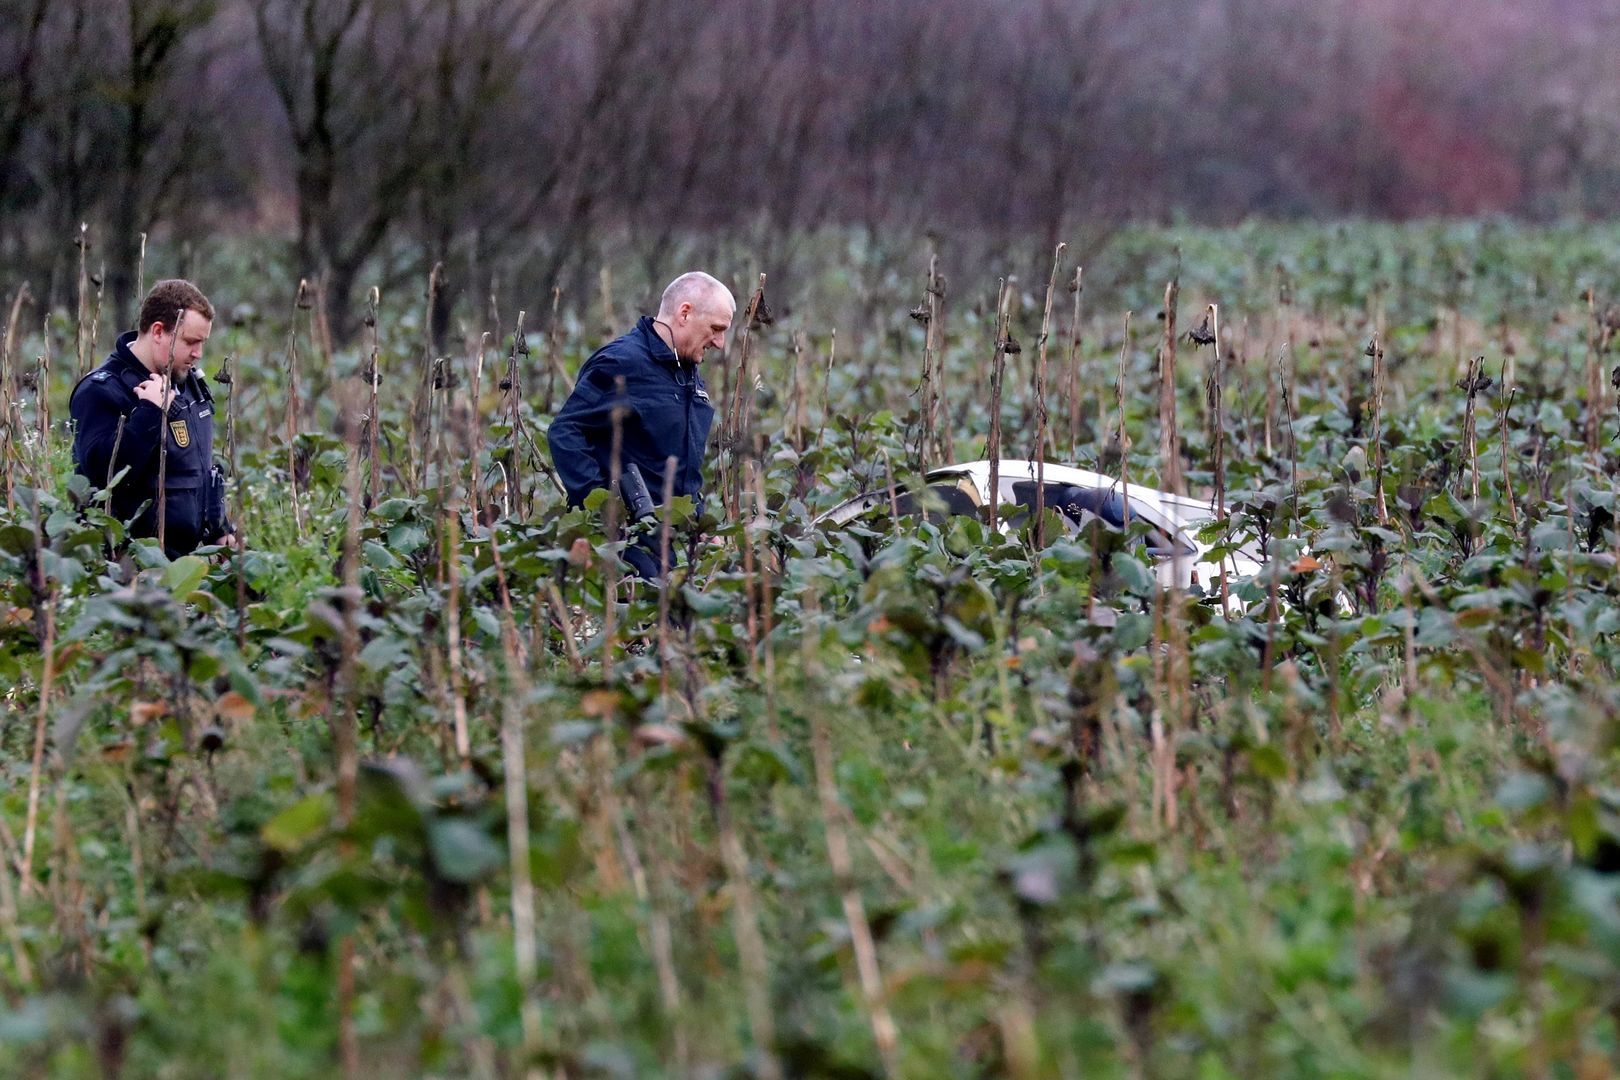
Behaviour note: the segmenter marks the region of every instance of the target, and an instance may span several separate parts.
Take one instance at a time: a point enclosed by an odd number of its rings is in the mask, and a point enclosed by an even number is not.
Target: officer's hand
[[[134,388],[134,392],[139,399],[150,403],[161,409],[166,409],[172,402],[175,396],[175,392],[172,388],[168,390],[166,400],[164,392],[164,379],[159,375],[153,374]]]
[[[212,556],[215,565],[225,565],[231,556],[237,552],[238,537],[233,533],[221,537],[213,543],[219,548]]]

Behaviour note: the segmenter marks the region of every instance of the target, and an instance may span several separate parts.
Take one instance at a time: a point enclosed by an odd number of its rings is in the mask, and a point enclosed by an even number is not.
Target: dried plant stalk
[[[1039,340],[1034,392],[1036,416],[1036,428],[1034,457],[1036,462],[1036,488],[1034,542],[1037,551],[1044,549],[1045,473],[1044,467],[1047,449],[1049,419],[1047,410],[1046,393],[1048,346],[1052,308],[1058,274],[1067,245],[1059,242],[1054,252],[1052,268],[1046,293]]]
[[[164,365],[161,391],[163,420],[158,434],[159,444],[159,463],[156,486],[157,512],[157,539],[159,547],[166,551],[167,467],[169,432],[169,412],[173,387],[173,370],[175,349],[178,341],[179,329],[187,311],[182,307],[176,311],[170,328],[170,349]]]
[[[750,404],[754,398],[752,373],[750,365],[753,327],[764,305],[765,274],[761,272],[756,289],[746,307],[738,340],[739,358],[728,386],[723,444],[726,450],[722,488],[730,517],[734,520],[740,515],[745,480],[741,466],[743,448],[747,430],[751,422]]]
[[[470,759],[470,735],[466,705],[460,620],[460,581],[459,555],[460,543],[459,508],[452,506],[445,509],[444,543],[445,547],[443,557],[446,575],[446,636],[447,657],[451,686],[451,699],[454,745],[458,757],[463,763]]]
[[[75,378],[82,379],[86,373],[90,346],[88,326],[90,320],[88,299],[89,285],[87,266],[87,257],[89,245],[87,223],[81,222],[74,243],[78,250],[78,263],[75,332],[75,348],[77,364]]]
[[[826,725],[821,721],[822,709],[809,708],[814,763],[830,864],[840,891],[841,904],[855,957],[861,994],[885,1074],[890,1077],[901,1076],[896,1023],[888,1007],[875,944],[860,892],[855,882],[848,838],[843,826],[845,812],[837,789],[835,768]]]
[[[288,488],[294,512],[295,527],[300,541],[306,533],[298,487],[296,455],[297,418],[300,412],[299,389],[299,365],[297,348],[298,320],[297,312],[307,305],[308,282],[300,278],[293,308],[290,314],[286,355],[286,375],[287,387],[284,416],[284,434],[286,441]]]
[[[988,520],[990,530],[996,531],[999,521],[1000,461],[1002,450],[1002,427],[1001,408],[1008,341],[1013,278],[1001,281],[998,298],[996,330],[991,372],[990,421],[986,456],[989,460]]]
[[[1179,278],[1174,278],[1166,285],[1164,301],[1164,324],[1159,360],[1159,406],[1161,471],[1166,489],[1175,494],[1185,494],[1181,471],[1179,430],[1177,424],[1176,381],[1176,310],[1179,297]]]
[[[830,382],[836,354],[836,327],[829,333],[828,349],[824,373],[821,413],[816,442],[818,449],[823,447],[827,420],[831,413],[830,402]]]
[[[1511,408],[1517,387],[1509,387],[1506,392],[1499,420],[1499,440],[1502,476],[1502,485],[1511,524],[1517,529],[1519,518],[1515,498],[1510,467],[1511,456],[1508,421]],[[1504,363],[1503,378],[1505,383],[1506,377],[1506,364]]]
[[[3,338],[0,342],[0,408],[4,408],[3,423],[4,441],[0,445],[4,452],[0,460],[8,512],[15,510],[13,456],[15,452],[16,440],[22,424],[22,415],[20,409],[20,374],[13,363],[21,311],[29,296],[29,286],[25,283],[19,287],[14,295]]]
[[[529,355],[525,329],[526,310],[519,310],[511,346],[508,357],[504,386],[507,395],[508,417],[511,434],[509,458],[511,496],[510,512],[522,518],[527,516],[528,507],[524,492],[523,447],[525,436],[522,408],[523,400],[523,387],[521,357]]]
[[[1079,362],[1082,341],[1081,323],[1083,284],[1083,268],[1077,265],[1073,282],[1069,286],[1073,296],[1073,308],[1067,354],[1065,392],[1069,429],[1069,456],[1071,461],[1078,458],[1079,436],[1079,427],[1082,409],[1079,376]]]
[[[342,635],[330,719],[336,762],[336,806],[339,829],[346,829],[352,824],[356,805],[358,769],[358,733],[356,723],[358,700],[357,668],[360,645],[358,610],[362,595],[359,582],[359,566],[362,490],[360,466],[362,425],[354,421],[354,402],[342,403],[347,451],[347,484],[348,506],[342,552]],[[348,933],[341,938],[336,976],[336,996],[339,1024],[339,1055],[346,1078],[361,1077],[359,1045],[354,1019],[355,967],[354,934]]]
[[[1600,445],[1601,420],[1605,407],[1605,393],[1601,367],[1602,329],[1600,316],[1596,308],[1595,290],[1588,288],[1585,295],[1588,305],[1588,342],[1586,372],[1587,404],[1584,429],[1586,449],[1589,454],[1596,454]]]
[[[748,546],[752,547],[757,540],[759,548],[756,563],[759,573],[759,589],[760,627],[767,730],[770,737],[776,739],[781,736],[777,725],[775,691],[775,657],[773,641],[774,606],[772,588],[772,569],[769,559],[769,509],[764,486],[763,468],[753,467],[752,471],[755,512]]]
[[[368,341],[368,397],[364,435],[368,460],[368,478],[365,494],[365,509],[370,510],[379,500],[380,438],[379,379],[380,356],[378,318],[380,303],[380,289],[374,287],[369,291],[366,321]]]
[[[1388,526],[1388,511],[1383,482],[1384,464],[1383,442],[1381,426],[1383,406],[1385,374],[1382,320],[1380,315],[1380,326],[1374,337],[1370,350],[1373,355],[1373,383],[1371,441],[1373,452],[1373,477],[1377,520],[1381,526]]]
[[[763,1080],[781,1080],[784,1074],[776,1053],[774,1011],[771,1004],[768,953],[760,928],[758,910],[749,872],[747,856],[731,813],[720,761],[709,758],[710,786],[719,832],[720,850],[732,897],[733,930],[739,955],[747,1015],[758,1058],[758,1071]]]
[[[1479,356],[1469,362],[1463,386],[1465,391],[1464,440],[1465,454],[1469,462],[1472,499],[1477,503],[1480,496],[1480,479],[1479,475],[1476,412],[1476,401],[1485,381],[1482,376],[1484,357]]]
[[[658,603],[658,646],[660,689],[660,697],[667,700],[669,693],[670,638],[669,630],[671,591],[673,587],[672,544],[672,505],[678,458],[671,454],[665,461],[663,492],[659,512],[659,565],[660,573]]]
[[[57,587],[50,583],[43,598],[41,617],[43,623],[42,650],[43,661],[30,770],[22,852],[21,891],[25,896],[33,890],[33,855],[35,846],[38,809],[41,787],[48,711],[55,682],[56,605]],[[36,543],[43,544],[43,536],[36,530]]]
[[[1120,458],[1119,464],[1124,526],[1128,529],[1130,524],[1130,505],[1128,477],[1129,446],[1125,399],[1125,390],[1127,374],[1127,362],[1130,348],[1132,312],[1126,311],[1124,318],[1124,332],[1119,356],[1117,379],[1115,387],[1115,401],[1118,417],[1116,436]]]

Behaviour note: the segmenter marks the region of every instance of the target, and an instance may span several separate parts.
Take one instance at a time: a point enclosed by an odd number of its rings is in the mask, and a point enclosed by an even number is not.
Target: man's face
[[[184,312],[176,333],[171,335],[162,323],[154,323],[151,329],[154,356],[161,371],[172,355],[173,367],[169,377],[174,380],[185,379],[201,360],[204,345],[210,336],[212,321],[189,309]]]
[[[678,357],[683,360],[695,364],[701,363],[708,349],[724,349],[726,336],[735,311],[725,298],[711,297],[697,305],[683,303],[678,307],[672,322],[673,346]]]

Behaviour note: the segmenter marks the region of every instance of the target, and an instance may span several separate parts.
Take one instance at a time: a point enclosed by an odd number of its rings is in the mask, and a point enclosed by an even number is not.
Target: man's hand
[[[217,565],[223,565],[227,563],[231,556],[238,553],[238,537],[234,532],[221,537],[212,543],[219,549],[212,553],[212,561]]]
[[[172,402],[176,392],[171,386],[165,399],[164,380],[162,376],[153,374],[134,388],[134,392],[140,400],[148,402],[165,411]]]

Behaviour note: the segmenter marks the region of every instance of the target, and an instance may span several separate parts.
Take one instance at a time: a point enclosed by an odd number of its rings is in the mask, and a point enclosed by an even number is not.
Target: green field
[[[926,323],[929,249],[831,233],[803,238],[785,275],[739,251],[703,248],[744,305],[761,269],[774,318],[745,326],[708,377],[718,405],[707,506],[677,505],[670,538],[690,559],[667,596],[618,581],[616,506],[568,512],[546,470],[545,424],[584,357],[656,286],[627,254],[594,295],[463,304],[441,363],[426,346],[421,281],[389,289],[362,339],[333,349],[273,257],[244,242],[196,250],[190,270],[221,309],[204,367],[214,383],[246,551],[168,562],[147,543],[109,561],[101,532],[118,530],[71,472],[65,402],[82,343],[94,364],[113,335],[103,319],[23,305],[0,379],[9,400],[0,527],[0,988],[0,1075],[23,1077],[730,1077],[1605,1077],[1620,1063],[1620,728],[1616,404],[1620,229],[1466,223],[1129,230],[1088,256],[1080,293],[1066,257],[1042,339],[1048,268],[1020,268],[1006,305],[1017,352],[999,344],[996,277],[1010,263],[962,242],[938,251],[945,294]],[[1109,532],[1066,537],[1054,516],[1004,537],[975,522],[868,521],[826,532],[812,519],[842,499],[945,460],[1034,455],[1162,483],[1160,366],[1165,288],[1177,276],[1175,402],[1185,484],[1231,511],[1205,540],[1266,546],[1267,573],[1229,586],[1235,602],[1161,592],[1134,547]]]

